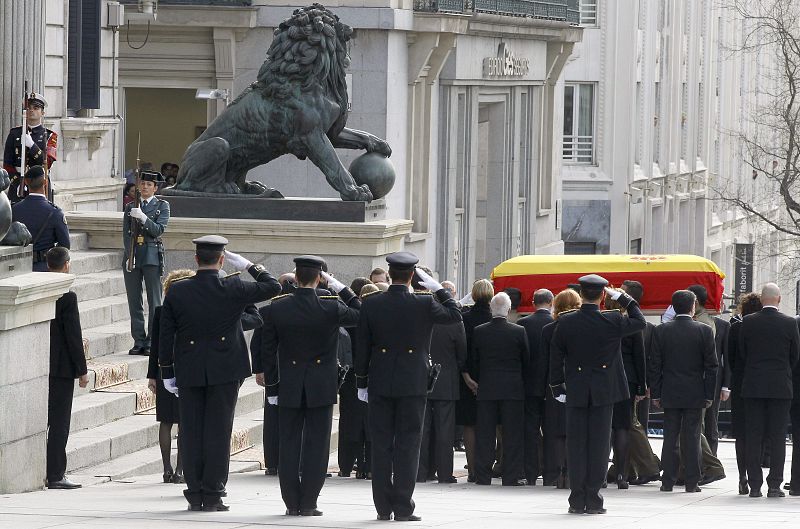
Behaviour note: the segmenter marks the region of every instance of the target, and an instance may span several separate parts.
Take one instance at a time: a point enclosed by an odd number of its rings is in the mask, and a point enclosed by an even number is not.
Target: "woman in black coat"
[[[473,379],[474,373],[463,372],[460,384],[460,398],[456,405],[456,424],[463,427],[464,443],[467,461],[469,482],[475,482],[474,470],[475,466],[475,427],[477,420],[477,384]],[[466,336],[467,350],[467,359],[465,365],[470,366],[474,364],[471,357],[471,348],[473,331],[477,326],[491,321],[492,319],[489,303],[494,295],[494,290],[491,282],[485,279],[480,279],[473,284],[471,295],[474,303],[463,315],[463,322]]]

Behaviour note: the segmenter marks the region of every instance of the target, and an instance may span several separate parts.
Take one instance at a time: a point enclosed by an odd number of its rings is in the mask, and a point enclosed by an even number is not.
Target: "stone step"
[[[75,432],[86,430],[132,415],[136,406],[136,395],[132,393],[125,393],[97,391],[74,397],[71,415],[70,431]]]
[[[110,296],[87,300],[81,300],[79,303],[79,309],[82,329],[89,329],[129,319],[129,314],[127,302],[127,298],[125,294]]]
[[[153,413],[133,414],[137,406],[141,406],[141,402],[137,403],[142,386],[147,381],[139,380],[127,386],[121,386],[122,395],[131,395],[124,401],[109,397],[94,397],[95,393],[74,398],[73,406],[77,408],[80,420],[87,424],[92,421],[86,417],[92,407],[96,408],[97,413],[122,413],[121,406],[128,405],[129,415],[110,422],[101,423],[95,427],[71,433],[67,447],[68,471],[96,466],[158,444],[158,424]],[[237,421],[242,417],[257,416],[263,421],[263,389],[250,377],[240,389],[236,410]],[[249,441],[249,436],[241,433],[242,439],[237,441],[240,451]],[[94,400],[85,405],[76,402],[91,396]]]
[[[106,251],[98,250],[92,250],[90,251],[78,251],[71,254],[70,263],[70,272],[76,275],[85,275],[112,270],[122,270],[122,250],[110,250]]]
[[[91,300],[103,298],[109,296],[125,295],[125,288],[122,269],[112,270],[77,276],[71,290],[76,293],[79,301],[79,305]]]
[[[111,354],[87,360],[87,365],[89,377],[89,383],[86,388],[80,388],[76,380],[75,391],[75,396],[82,395],[94,390],[102,389],[132,380],[141,379],[146,377],[148,366],[148,357],[131,355],[124,352]]]
[[[88,340],[88,344],[87,358],[95,359],[104,356],[123,351],[127,351],[132,347],[134,343],[130,333],[130,320],[122,320],[108,324],[83,330],[83,338]]]
[[[72,232],[69,234],[70,246],[70,250],[71,254],[77,251],[88,250],[89,248],[89,243],[88,234],[84,232]]]

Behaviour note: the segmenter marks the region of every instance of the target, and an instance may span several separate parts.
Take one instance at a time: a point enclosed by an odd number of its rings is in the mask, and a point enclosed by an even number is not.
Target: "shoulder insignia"
[[[423,291],[414,291],[414,294],[417,295],[433,295],[433,292],[429,291],[430,290],[427,290]]]
[[[605,309],[600,312],[602,313],[613,313],[615,312],[620,313],[622,312],[618,309]]]
[[[363,299],[374,295],[383,293],[383,291],[379,290],[378,291],[374,291],[363,295],[362,298]]]
[[[280,299],[286,298],[293,295],[294,294],[289,293],[288,294],[284,294],[276,296],[270,299],[271,302],[273,302]]]
[[[238,272],[231,273],[227,275],[223,278],[221,279],[228,279],[228,278],[237,276],[241,274],[241,272],[237,271]]]
[[[194,275],[189,275],[191,276],[186,276],[175,279],[171,281],[171,285],[172,284],[192,278],[197,277]]]
[[[319,299],[325,299],[338,300],[340,299],[339,296],[331,295],[321,295],[323,296],[318,296]]]
[[[559,317],[560,317],[567,314],[573,313],[579,310],[580,309],[575,308],[573,309],[566,310],[564,311],[559,313]]]

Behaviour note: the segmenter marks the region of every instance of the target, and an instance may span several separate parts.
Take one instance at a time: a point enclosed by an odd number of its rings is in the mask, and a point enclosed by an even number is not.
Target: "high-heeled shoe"
[[[628,481],[624,479],[622,475],[618,475],[617,478],[616,483],[618,487],[618,489],[628,489],[629,485]]]
[[[172,481],[174,473],[172,470],[168,470],[163,473],[163,482],[166,483],[172,483]]]
[[[182,473],[174,473],[172,477],[171,482],[174,484],[181,484],[185,483],[185,479]]]

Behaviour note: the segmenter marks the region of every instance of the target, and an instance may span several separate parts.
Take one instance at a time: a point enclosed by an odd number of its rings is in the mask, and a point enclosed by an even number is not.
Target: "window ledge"
[[[426,232],[411,232],[405,236],[405,242],[412,243],[427,240],[430,238],[431,234]]]

